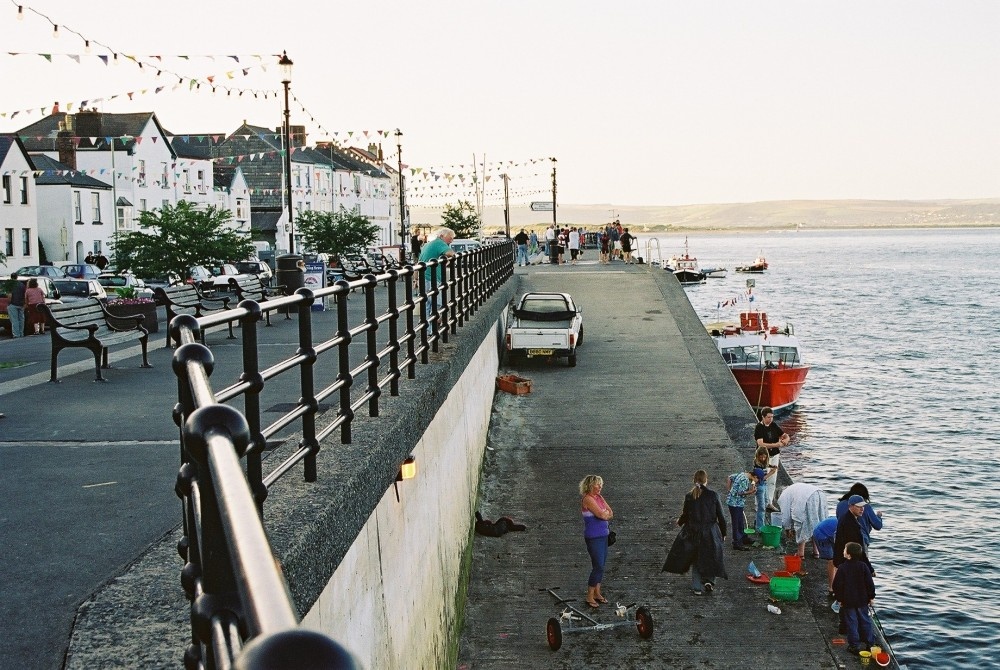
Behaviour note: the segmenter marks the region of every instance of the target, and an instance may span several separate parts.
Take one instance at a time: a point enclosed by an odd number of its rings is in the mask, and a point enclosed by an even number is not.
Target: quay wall
[[[506,313],[520,281],[514,276],[423,364],[417,364],[416,379],[401,379],[401,396],[380,398],[380,417],[370,419],[362,409],[354,420],[351,444],[328,439],[317,456],[318,481],[306,484],[298,472],[290,472],[271,486],[264,510],[265,527],[276,556],[282,565],[295,606],[307,627],[328,632],[369,668],[443,667],[456,658],[479,475],[485,448]],[[71,670],[89,668],[182,667],[184,650],[191,640],[190,609],[180,584],[181,561],[175,548],[182,534],[176,528],[80,606],[72,632],[65,667]],[[412,453],[418,473],[410,480],[395,483],[400,462]],[[295,445],[299,436],[291,436],[285,443]]]

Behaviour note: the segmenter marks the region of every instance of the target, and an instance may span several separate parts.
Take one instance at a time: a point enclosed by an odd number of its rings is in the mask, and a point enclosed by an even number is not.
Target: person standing
[[[45,303],[45,296],[43,290],[39,288],[37,278],[33,277],[28,281],[24,296],[24,312],[27,318],[28,323],[32,326],[34,335],[44,334],[45,315],[39,307]]]
[[[93,252],[88,252],[84,260],[84,263],[89,264],[94,264],[96,259],[95,258]]]
[[[599,235],[600,257],[600,262],[607,265],[610,261],[609,253],[610,243],[610,237],[608,231],[604,230]]]
[[[729,476],[727,482],[727,497],[726,501],[730,514],[732,525],[733,549],[740,551],[746,551],[752,542],[747,540],[745,533],[746,524],[745,509],[745,499],[755,494],[758,483],[757,476],[749,472],[739,472]]]
[[[604,479],[597,475],[588,475],[581,480],[579,487],[581,498],[581,510],[584,526],[584,538],[592,564],[592,569],[588,578],[587,603],[591,608],[597,608],[601,604],[608,602],[601,593],[601,589],[608,550],[609,522],[614,516],[611,508],[602,496]]]
[[[699,469],[694,474],[694,487],[685,496],[682,513],[676,523],[682,530],[676,537],[661,571],[683,575],[690,567],[692,591],[694,595],[701,595],[705,591],[712,593],[717,576],[728,579],[723,558],[723,548],[726,537],[726,523],[721,502],[717,493],[708,488],[707,471]]]
[[[529,235],[529,254],[532,256],[536,255],[539,252],[538,239],[536,232],[532,230]]]
[[[415,259],[419,258],[421,252],[422,242],[419,233],[415,232],[411,237],[410,241],[411,245],[411,258]]]
[[[580,247],[580,239],[579,230],[576,228],[570,228],[568,235],[568,245],[570,252],[571,260],[571,264],[576,265]]]
[[[805,543],[813,537],[816,528],[828,515],[828,502],[825,492],[813,485],[801,482],[797,482],[785,488],[779,498],[779,505],[783,528],[793,533],[798,546],[797,555],[804,558]],[[814,552],[818,552],[818,548],[814,546]]]
[[[545,246],[544,252],[549,256],[550,263],[554,264],[557,263],[557,257],[555,251],[555,246],[556,232],[553,224],[546,228],[544,236]]]
[[[433,239],[426,243],[421,250],[419,257],[419,262],[424,263],[448,257],[454,257],[455,253],[450,245],[456,236],[451,228],[441,227],[436,233]],[[444,267],[442,263],[436,268],[437,282],[437,290],[440,291],[445,279]],[[429,312],[433,303],[435,309],[439,308],[436,294],[429,297],[425,305],[425,314]],[[425,270],[424,280],[425,290],[428,294],[432,289],[432,276]]]
[[[836,598],[841,604],[840,612],[847,629],[848,652],[857,655],[861,649],[868,650],[874,643],[873,625],[868,611],[876,596],[872,572],[869,565],[862,560],[864,553],[863,547],[857,542],[849,542],[844,547],[841,564],[836,573],[833,583],[833,590]]]
[[[848,510],[848,501],[852,495],[860,495],[864,500],[866,504],[863,508],[863,513],[858,519],[863,538],[863,546],[868,554],[871,538],[871,531],[883,529],[882,512],[874,509],[870,503],[869,491],[863,483],[858,482],[853,485],[847,493],[843,495],[837,505],[836,511],[837,519]]]
[[[632,235],[631,235],[628,228],[624,228],[623,234],[621,235],[620,240],[622,248],[622,252],[624,257],[623,259],[628,265],[633,263],[631,256],[633,242],[637,239]]]
[[[610,250],[611,254],[611,260],[615,260],[616,258],[620,258],[622,248],[620,239],[621,235],[620,224],[617,220],[614,225],[611,226],[610,234],[611,244]]]
[[[528,257],[528,244],[529,238],[524,228],[522,228],[519,233],[515,235],[514,240],[516,244],[517,252],[516,261],[518,266],[526,266],[529,264]]]
[[[769,407],[763,407],[760,411],[761,420],[755,428],[754,437],[758,447],[766,447],[769,455],[768,465],[776,470],[779,466],[780,460],[780,449],[788,444],[790,440],[789,436],[774,422],[774,411]],[[779,511],[774,505],[777,475],[775,474],[767,479],[767,511]]]
[[[753,466],[755,473],[758,477],[758,484],[755,495],[755,527],[758,533],[766,522],[765,515],[765,510],[767,506],[767,502],[766,498],[767,490],[766,484],[768,479],[776,476],[777,468],[772,468],[769,464],[769,455],[766,447],[758,447],[756,451]]]
[[[98,267],[101,272],[105,271],[109,264],[109,259],[100,252],[99,251],[94,260],[94,264]]]
[[[863,536],[859,521],[864,512],[864,507],[868,504],[861,495],[853,495],[848,500],[848,510],[838,518],[834,549],[834,565],[838,570],[847,559],[843,556],[846,545],[851,542],[857,543],[863,547]],[[867,552],[863,552],[861,558],[871,568],[871,564]],[[873,576],[876,571],[872,568]]]
[[[23,336],[25,328],[25,301],[26,283],[17,279],[19,275],[15,272],[10,275],[13,285],[11,291],[11,295],[8,307],[8,315],[11,323],[12,337],[19,338]]]

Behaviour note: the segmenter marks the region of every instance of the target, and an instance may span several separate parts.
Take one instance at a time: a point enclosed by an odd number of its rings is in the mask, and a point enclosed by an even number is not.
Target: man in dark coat
[[[850,542],[856,542],[864,546],[862,530],[858,520],[864,512],[864,507],[867,503],[861,495],[852,495],[848,501],[848,511],[839,517],[836,531],[833,562],[835,569],[847,560],[844,556],[845,547]],[[865,551],[859,559],[865,563],[873,570],[867,554]]]
[[[717,493],[707,488],[707,473],[700,469],[694,476],[695,486],[685,497],[683,512],[676,523],[683,528],[675,539],[662,570],[681,575],[690,568],[692,573],[692,592],[696,595],[701,595],[703,591],[713,592],[716,577],[728,578],[723,559],[723,550],[727,528],[722,505]]]

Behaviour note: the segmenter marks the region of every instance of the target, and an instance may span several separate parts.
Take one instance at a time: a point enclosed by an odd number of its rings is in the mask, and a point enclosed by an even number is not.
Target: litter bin
[[[298,264],[304,262],[302,256],[294,254],[287,254],[276,257],[275,261],[276,265],[275,276],[276,285],[285,287],[285,295],[292,295],[296,290],[304,286],[304,267]]]

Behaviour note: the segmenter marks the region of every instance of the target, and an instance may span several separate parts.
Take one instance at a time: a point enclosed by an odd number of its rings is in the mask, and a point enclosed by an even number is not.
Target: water
[[[988,229],[817,231],[689,235],[690,250],[703,266],[722,265],[730,269],[729,277],[685,290],[702,320],[732,318],[734,312],[717,312],[717,303],[744,290],[747,278],[753,278],[771,323],[792,322],[803,343],[803,356],[812,367],[796,409],[778,419],[793,439],[782,461],[792,478],[821,486],[835,502],[856,480],[867,484],[874,507],[883,511],[884,529],[872,533],[871,558],[877,572],[876,610],[898,660],[910,668],[1000,668],[1000,606],[997,602],[1000,556],[995,484],[1000,480],[996,418],[1000,415],[1000,349],[996,332],[1000,320],[1000,230]],[[765,275],[735,274],[732,268],[751,261],[762,251],[771,265]],[[658,235],[665,257],[683,249],[683,237]]]

